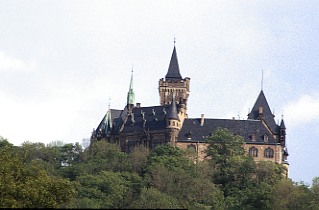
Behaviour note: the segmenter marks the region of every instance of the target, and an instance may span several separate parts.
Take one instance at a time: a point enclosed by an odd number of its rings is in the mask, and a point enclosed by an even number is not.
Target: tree
[[[66,206],[71,198],[73,197],[75,192],[72,183],[67,180],[57,177],[49,176],[45,170],[39,167],[32,161],[28,163],[25,163],[19,153],[12,147],[6,147],[0,149],[0,207],[3,208],[56,208]]]
[[[177,200],[173,197],[161,192],[157,189],[153,187],[149,187],[151,188],[143,188],[139,197],[131,206],[131,208],[136,209],[177,209],[181,208],[179,205]]]
[[[87,175],[81,176],[77,178],[78,183],[77,188],[78,193],[76,201],[74,204],[73,208],[124,208],[128,205],[127,202],[133,202],[130,198],[134,193],[133,186],[135,187],[140,185],[141,181],[137,176],[127,174],[123,174],[118,172],[102,171],[96,175]]]
[[[118,172],[127,171],[131,168],[128,161],[127,160],[127,156],[129,156],[125,153],[120,151],[120,149],[117,144],[113,143],[110,143],[106,141],[99,141],[92,143],[89,148],[85,150],[85,154],[84,154],[86,157],[85,162],[85,166],[83,169],[87,171],[84,173],[92,174],[96,174],[102,171],[111,171]]]
[[[317,206],[317,209],[319,209],[319,176],[313,178],[311,190],[312,190],[314,198],[314,206]]]
[[[211,182],[210,177],[205,174],[197,173],[196,170],[196,166],[193,161],[188,158],[183,150],[180,149],[167,144],[168,145],[159,145],[151,152],[149,162],[147,169],[146,178],[149,182],[149,186],[157,189],[161,192],[169,196],[176,198],[179,203],[179,206],[185,208],[190,208],[208,206],[215,208],[223,207],[223,193]]]
[[[249,186],[253,175],[255,164],[252,158],[247,155],[243,147],[244,143],[243,137],[230,133],[227,129],[223,128],[218,128],[214,133],[214,135],[207,139],[209,145],[207,149],[207,154],[214,168],[213,181],[216,185],[220,185],[225,197],[228,207],[238,207],[243,205],[246,201],[248,197],[247,192],[245,195],[244,193]]]
[[[142,175],[143,170],[146,168],[148,161],[148,157],[150,153],[149,149],[141,145],[142,146],[137,146],[133,148],[133,150],[128,156],[128,161],[129,161],[133,171],[141,175]]]

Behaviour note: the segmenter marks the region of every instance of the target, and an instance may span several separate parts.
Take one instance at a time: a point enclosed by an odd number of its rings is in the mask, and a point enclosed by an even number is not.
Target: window
[[[274,156],[274,150],[270,148],[267,148],[264,152],[265,159],[266,158],[273,158]]]
[[[254,147],[250,147],[252,148],[249,148],[249,155],[253,157],[258,157],[258,149]]]
[[[196,146],[193,144],[189,144],[191,145],[187,145],[187,149],[192,151],[196,151]]]
[[[254,134],[250,135],[249,137],[252,141],[256,141],[256,135]]]
[[[264,137],[264,142],[268,142],[268,135],[266,134],[262,137]]]

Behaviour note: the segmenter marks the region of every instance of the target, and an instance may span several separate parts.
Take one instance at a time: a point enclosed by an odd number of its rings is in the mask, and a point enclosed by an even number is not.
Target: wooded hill
[[[247,155],[242,147],[243,137],[233,135],[225,129],[219,129],[213,136],[208,139],[209,146],[207,152],[208,159],[201,162],[196,162],[196,152],[192,150],[185,151],[169,145],[160,145],[151,151],[141,146],[137,147],[129,154],[121,152],[116,144],[100,141],[83,150],[79,144],[66,144],[62,145],[24,142],[21,146],[14,146],[6,139],[0,138],[0,208],[78,208],[161,209],[274,209],[319,209],[319,177],[314,177],[312,186],[308,186],[302,183],[298,183],[284,177],[282,166],[271,162],[254,162],[252,158]]]

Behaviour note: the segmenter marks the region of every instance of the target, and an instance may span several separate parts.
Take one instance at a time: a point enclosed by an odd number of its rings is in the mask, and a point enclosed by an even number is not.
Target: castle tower
[[[173,100],[171,104],[170,105],[166,119],[167,123],[166,132],[167,137],[166,138],[167,141],[174,146],[176,146],[176,143],[179,132],[181,128],[181,123],[179,118],[175,100],[175,96],[173,93]]]
[[[189,94],[189,92],[190,78],[187,77],[183,79],[180,73],[175,44],[174,47],[171,58],[167,74],[166,73],[165,79],[163,78],[162,77],[159,81],[159,89],[160,101],[160,105],[163,105],[172,103],[173,99],[173,93],[175,94],[178,104],[184,104],[186,110],[187,101]]]

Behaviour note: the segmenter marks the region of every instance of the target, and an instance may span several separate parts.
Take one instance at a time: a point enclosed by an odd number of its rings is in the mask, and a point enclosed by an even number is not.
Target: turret
[[[286,128],[284,122],[284,121],[282,118],[279,128],[279,134],[280,144],[285,147],[286,135]]]
[[[171,104],[170,105],[166,118],[167,123],[166,130],[167,138],[165,139],[168,139],[169,143],[175,146],[176,144],[177,139],[179,131],[181,126],[180,121],[177,110],[175,99],[175,97],[173,97],[173,100]]]

